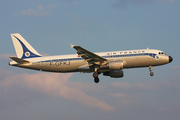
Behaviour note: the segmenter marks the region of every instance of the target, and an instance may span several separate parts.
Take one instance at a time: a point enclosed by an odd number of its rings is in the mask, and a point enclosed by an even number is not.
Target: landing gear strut
[[[153,76],[154,74],[152,71],[152,66],[149,66],[150,74],[150,76]]]
[[[95,68],[95,72],[93,74],[95,84],[96,83],[100,82],[99,81],[98,75],[97,68]]]

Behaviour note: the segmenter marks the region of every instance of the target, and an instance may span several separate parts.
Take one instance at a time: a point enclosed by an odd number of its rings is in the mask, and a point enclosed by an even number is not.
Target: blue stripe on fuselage
[[[101,56],[101,57],[106,58],[116,58],[129,57],[142,56],[151,56],[152,58],[156,58],[154,57],[158,54],[152,53],[141,53],[137,54],[130,54],[116,55],[105,56]],[[71,61],[84,60],[83,58],[69,58],[67,59],[55,59],[43,61],[44,62],[50,62],[55,61],[53,62],[60,61]],[[39,61],[37,62],[35,63],[37,63],[41,62]]]

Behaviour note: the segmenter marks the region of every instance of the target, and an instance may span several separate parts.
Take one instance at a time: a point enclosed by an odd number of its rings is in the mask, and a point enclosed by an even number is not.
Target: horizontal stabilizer
[[[31,63],[29,61],[25,60],[15,57],[10,57],[11,59],[20,64],[29,63]]]

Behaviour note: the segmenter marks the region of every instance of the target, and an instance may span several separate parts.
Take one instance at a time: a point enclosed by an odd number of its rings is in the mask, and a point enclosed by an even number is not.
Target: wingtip
[[[72,48],[76,45],[71,44],[70,43],[71,47]]]

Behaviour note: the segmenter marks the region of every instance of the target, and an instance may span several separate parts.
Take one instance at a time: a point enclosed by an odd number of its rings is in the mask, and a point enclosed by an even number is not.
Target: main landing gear
[[[93,72],[94,81],[95,83],[99,83],[98,72],[97,73],[97,69],[96,67],[94,74]]]
[[[99,83],[98,73],[96,72],[93,73],[94,81],[95,83]]]
[[[152,66],[149,66],[150,74],[150,76],[153,76],[154,74],[152,71]]]

